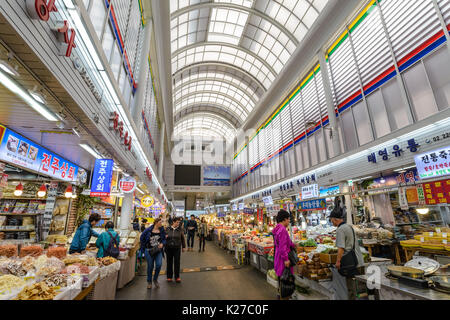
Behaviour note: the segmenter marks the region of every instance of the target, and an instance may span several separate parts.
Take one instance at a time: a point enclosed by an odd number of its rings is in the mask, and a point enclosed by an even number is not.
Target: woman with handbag
[[[290,214],[284,210],[280,210],[277,215],[276,220],[278,224],[272,231],[274,238],[274,268],[279,280],[279,294],[281,300],[288,300],[293,293],[292,286],[295,290],[295,284],[293,284],[293,265],[290,261],[289,253],[296,248],[295,244],[291,240],[287,228],[290,222]]]
[[[163,249],[166,243],[166,236],[164,228],[162,225],[162,221],[160,218],[156,218],[153,224],[149,228],[145,229],[140,238],[141,244],[145,251],[145,256],[147,263],[147,288],[150,289],[152,288],[152,281],[153,269],[155,269],[155,273],[153,277],[153,283],[157,289],[159,287],[158,278],[162,265],[162,260],[164,256]]]

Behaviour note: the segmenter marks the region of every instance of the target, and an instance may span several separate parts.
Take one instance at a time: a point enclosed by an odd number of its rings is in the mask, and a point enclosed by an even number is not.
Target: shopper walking
[[[136,217],[133,221],[133,222],[132,226],[134,231],[140,231],[139,219],[137,218]]]
[[[147,221],[148,220],[144,218],[143,220],[142,218],[142,222],[140,227],[140,231],[143,232],[144,232],[144,231],[147,227],[146,228]]]
[[[295,244],[291,240],[288,233],[287,228],[290,222],[290,214],[284,210],[280,210],[277,215],[276,219],[277,225],[272,231],[274,238],[274,268],[279,280],[279,288],[281,288],[281,281],[280,279],[284,272],[285,268],[289,268],[290,273],[293,274],[293,266],[291,266],[289,259],[289,253],[293,247],[295,249]],[[281,292],[279,291],[281,301],[282,300],[288,300],[290,297],[281,297]]]
[[[97,258],[102,258],[107,256],[111,256],[117,258],[119,254],[119,249],[120,237],[118,233],[114,229],[114,224],[112,221],[108,221],[105,226],[105,232],[101,233],[98,238],[96,242],[96,246],[98,249]],[[110,247],[116,245],[116,252]]]
[[[167,281],[171,283],[174,275],[177,283],[181,282],[180,273],[180,268],[181,252],[184,252],[186,247],[185,237],[183,229],[180,225],[182,218],[175,218],[171,226],[167,229],[166,236],[166,244],[167,266]]]
[[[195,234],[197,232],[198,228],[197,222],[195,221],[195,217],[196,216],[192,215],[189,217],[191,218],[187,223],[187,237],[188,247],[188,251],[193,251]]]
[[[86,248],[92,236],[97,237],[100,235],[92,229],[101,219],[101,216],[97,213],[92,213],[87,220],[83,220],[82,224],[78,228],[73,238],[71,245],[69,249],[69,254],[78,253],[82,253]]]
[[[205,246],[206,238],[208,230],[207,224],[204,217],[203,219],[203,216],[200,222],[198,230],[199,242],[199,252],[203,251],[203,253],[205,250]],[[203,250],[202,249],[202,243],[203,245]]]
[[[159,288],[159,284],[158,279],[159,275],[162,265],[162,260],[164,256],[163,251],[164,247],[166,243],[166,234],[160,218],[156,218],[151,226],[144,231],[141,235],[140,239],[145,252],[145,256],[147,263],[147,288],[150,289],[152,288],[152,281],[156,288]],[[155,268],[155,274],[152,273]],[[153,280],[151,279],[153,274]]]
[[[364,263],[363,257],[359,246],[358,239],[354,231],[352,226],[345,223],[342,214],[342,210],[333,210],[330,214],[329,218],[334,226],[337,227],[336,232],[336,246],[338,249],[338,254],[337,258],[336,267],[339,270],[341,267],[341,262],[342,258],[345,254],[350,253],[353,249],[357,259],[357,273],[361,274],[364,273],[363,267]],[[355,284],[355,280],[353,276],[347,276],[346,279],[348,291],[348,300],[356,300],[357,290]]]

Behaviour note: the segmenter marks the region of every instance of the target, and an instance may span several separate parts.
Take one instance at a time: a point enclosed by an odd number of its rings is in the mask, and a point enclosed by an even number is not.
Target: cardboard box
[[[328,254],[320,253],[320,261],[324,262],[322,263],[335,264],[337,260],[337,254]]]

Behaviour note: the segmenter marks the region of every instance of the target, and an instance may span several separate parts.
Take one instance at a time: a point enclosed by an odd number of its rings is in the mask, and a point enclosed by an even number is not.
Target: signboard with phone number
[[[51,152],[39,145],[27,139],[3,126],[0,126],[2,132],[4,131],[0,147],[0,160],[6,161],[25,168],[47,175],[51,177],[70,182],[76,182],[79,170],[78,166]]]

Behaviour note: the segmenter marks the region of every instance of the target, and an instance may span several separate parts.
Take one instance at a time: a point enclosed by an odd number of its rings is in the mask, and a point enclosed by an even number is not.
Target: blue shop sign
[[[83,170],[85,176],[85,173],[83,169],[39,145],[24,137],[3,126],[0,126],[1,139],[0,152],[0,160],[6,161],[14,164],[57,179],[73,183],[77,183],[78,173]]]
[[[114,161],[111,159],[96,159],[95,164],[91,186],[92,184],[90,195],[93,197],[105,197],[109,196],[111,188],[111,182],[112,178]]]
[[[314,200],[302,201],[298,203],[297,204],[298,209],[303,211],[318,210],[326,209],[326,199],[316,199],[318,200]]]

